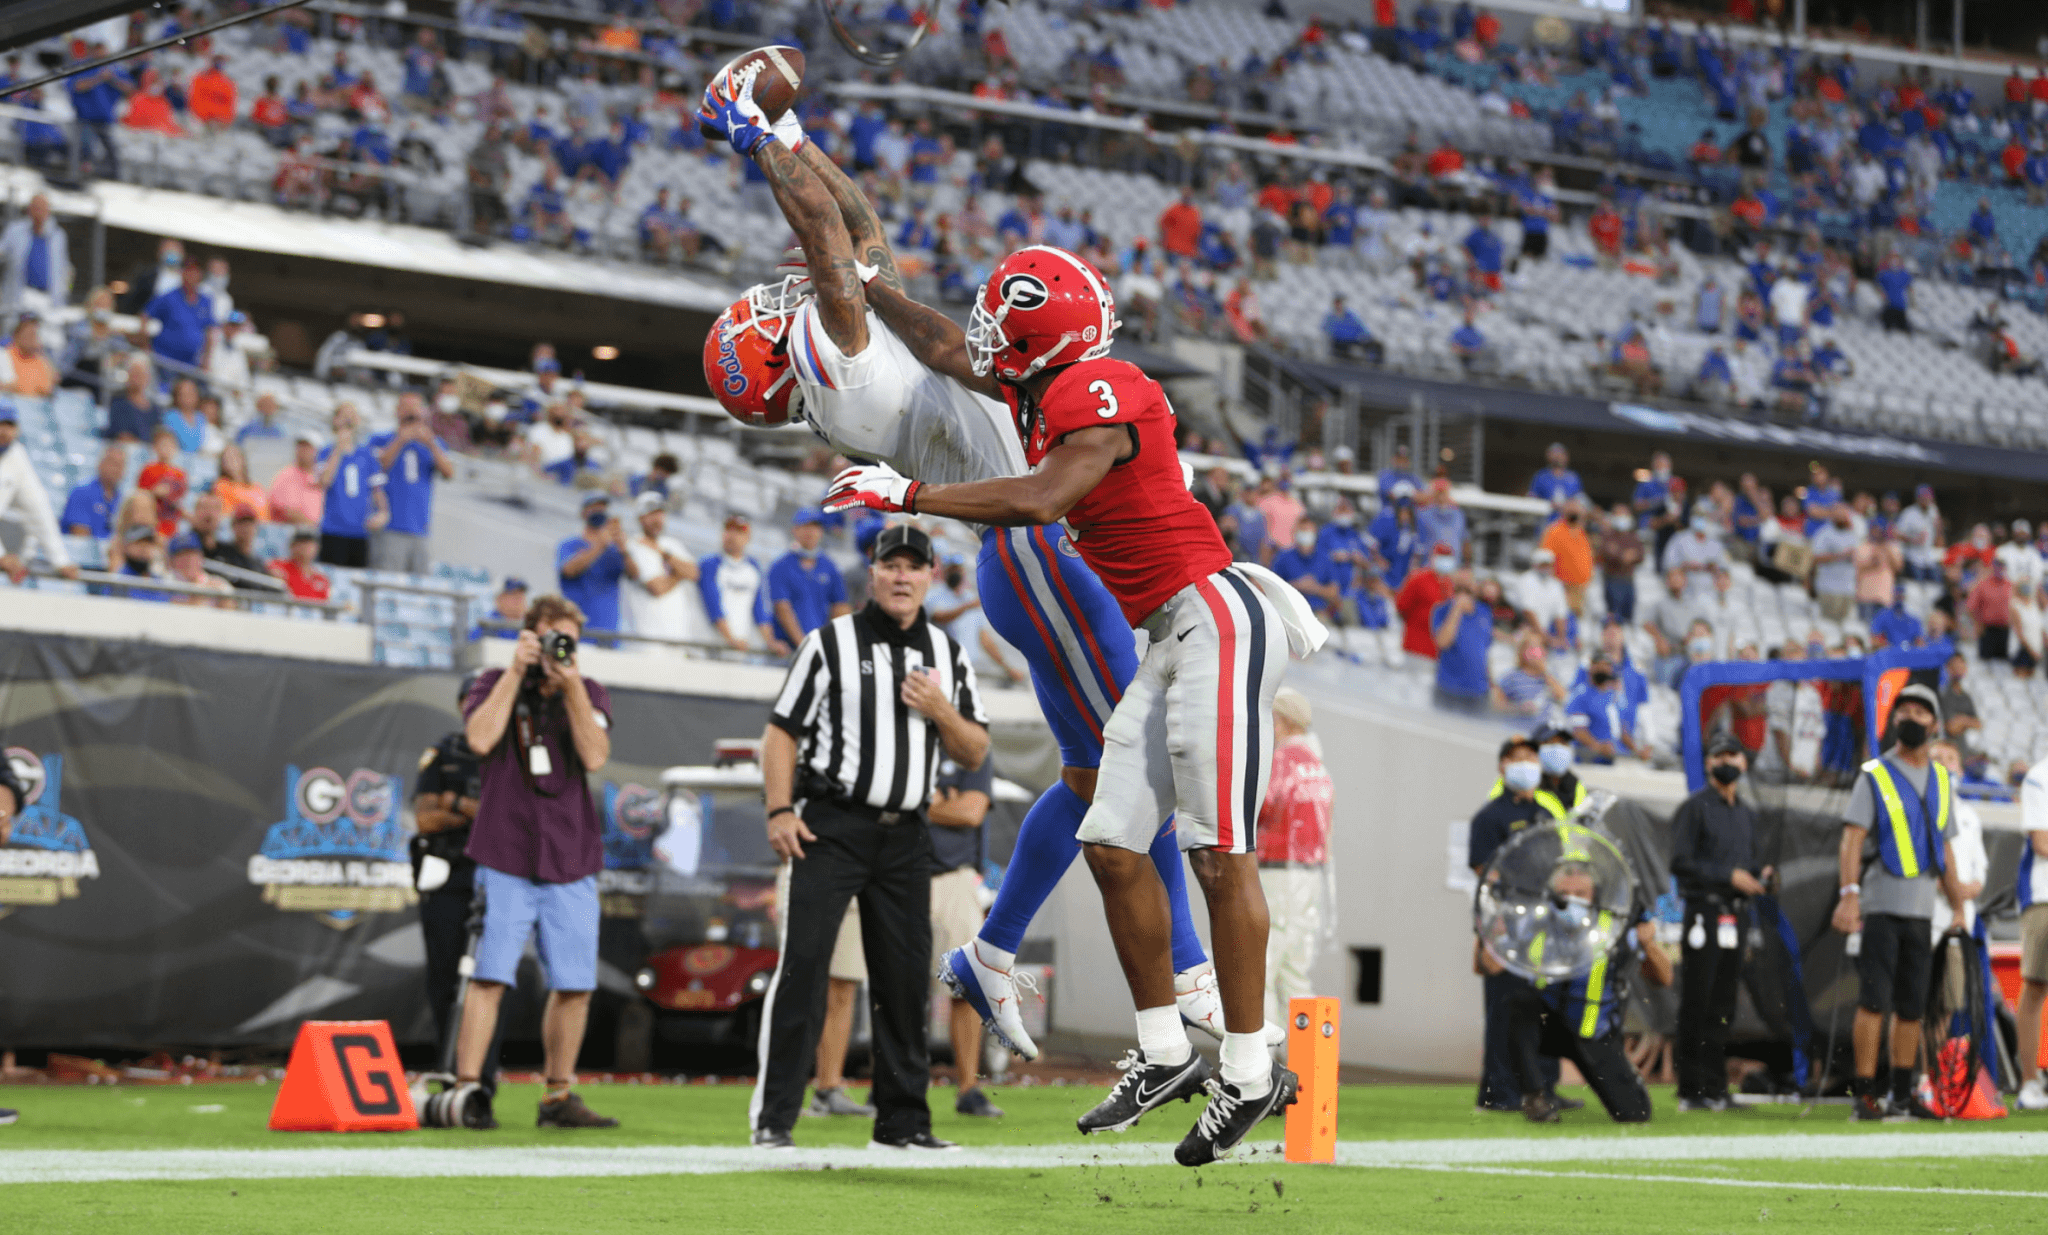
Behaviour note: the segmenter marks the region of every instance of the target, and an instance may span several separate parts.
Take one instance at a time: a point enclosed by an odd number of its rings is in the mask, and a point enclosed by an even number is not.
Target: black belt
[[[836,798],[827,798],[821,802],[835,810],[887,826],[908,822],[922,822],[922,812],[917,810],[905,811],[885,809],[865,803]]]

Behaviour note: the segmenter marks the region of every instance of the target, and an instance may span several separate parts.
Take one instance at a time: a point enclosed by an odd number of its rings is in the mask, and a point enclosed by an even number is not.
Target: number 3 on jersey
[[[1097,415],[1106,420],[1115,418],[1119,411],[1119,404],[1110,381],[1097,379],[1089,384],[1088,390],[1099,397],[1102,405],[1097,409]]]

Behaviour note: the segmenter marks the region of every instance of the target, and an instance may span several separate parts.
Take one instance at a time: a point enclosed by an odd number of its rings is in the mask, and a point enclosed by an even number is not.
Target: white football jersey
[[[882,461],[908,477],[930,483],[957,483],[1024,474],[1028,470],[1013,419],[1006,404],[970,391],[954,379],[931,371],[871,310],[866,311],[870,344],[859,354],[848,358],[834,345],[818,317],[816,300],[810,300],[790,319],[790,353],[803,396],[803,417],[833,446],[845,454]]]

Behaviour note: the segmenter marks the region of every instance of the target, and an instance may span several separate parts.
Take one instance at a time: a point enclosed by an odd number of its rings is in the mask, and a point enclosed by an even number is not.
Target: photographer
[[[457,1075],[463,1086],[479,1083],[505,988],[513,984],[526,941],[535,934],[550,990],[543,1023],[547,1089],[538,1109],[540,1127],[612,1127],[618,1121],[595,1114],[570,1090],[596,977],[600,911],[595,878],[603,863],[602,826],[586,777],[608,762],[609,692],[578,672],[574,651],[584,623],[583,611],[560,596],[537,597],[527,611],[508,671],[488,670],[471,686],[464,707],[466,740],[482,762],[480,799],[466,852],[476,863],[477,892],[485,898],[484,924],[460,1032]],[[479,1092],[467,1104],[469,1127],[495,1128],[488,1096]]]
[[[437,1041],[444,1051],[456,1027],[451,1023],[459,980],[459,967],[468,945],[476,864],[466,853],[481,794],[481,766],[460,728],[423,751],[416,780],[413,810],[416,832],[409,845],[415,884],[420,893],[419,916],[426,949],[425,979],[430,1007],[437,1027]],[[500,1038],[495,1033],[478,1081],[495,1096]],[[460,709],[476,677],[463,681],[456,696]]]

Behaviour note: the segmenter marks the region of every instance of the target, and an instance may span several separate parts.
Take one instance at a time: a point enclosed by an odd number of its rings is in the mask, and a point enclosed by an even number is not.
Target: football
[[[779,118],[789,109],[801,87],[806,58],[800,49],[784,45],[772,45],[742,53],[719,70],[711,81],[716,82],[730,74],[736,77],[753,64],[761,65],[754,82],[753,98],[770,122]],[[707,139],[717,139],[719,134],[707,125],[700,124],[700,130]]]

